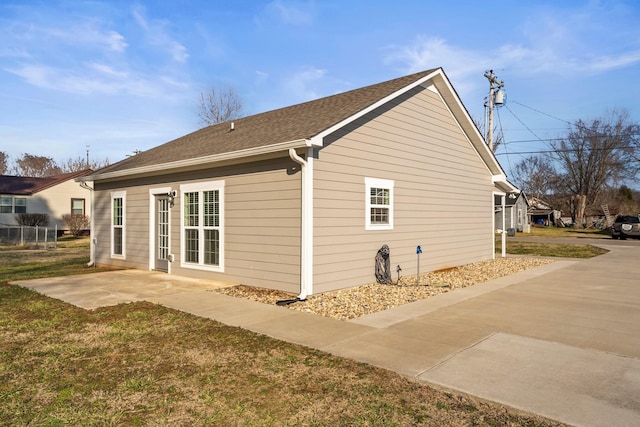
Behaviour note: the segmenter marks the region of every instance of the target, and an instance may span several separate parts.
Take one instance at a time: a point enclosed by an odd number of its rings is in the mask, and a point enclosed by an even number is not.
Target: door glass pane
[[[158,210],[157,215],[158,219],[157,230],[157,253],[158,259],[165,260],[168,258],[169,230],[168,224],[169,216],[169,212],[168,208],[169,202],[167,198],[158,199]]]

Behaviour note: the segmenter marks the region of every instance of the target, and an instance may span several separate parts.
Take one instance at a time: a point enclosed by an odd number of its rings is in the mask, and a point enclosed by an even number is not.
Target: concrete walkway
[[[457,390],[574,425],[610,427],[640,425],[640,277],[636,271],[640,248],[639,244],[602,240],[595,243],[612,251],[608,254],[589,260],[563,260],[545,266],[346,322],[222,295],[210,290],[225,284],[188,280],[149,272],[101,273],[92,276],[75,276],[15,283],[86,308],[98,304],[146,300],[274,337],[389,369],[418,380]]]

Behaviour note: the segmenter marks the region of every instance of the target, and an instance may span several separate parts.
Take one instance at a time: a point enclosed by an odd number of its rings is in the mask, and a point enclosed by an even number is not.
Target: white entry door
[[[155,195],[155,239],[154,245],[155,249],[155,270],[164,272],[168,272],[169,254],[169,198],[165,195]]]

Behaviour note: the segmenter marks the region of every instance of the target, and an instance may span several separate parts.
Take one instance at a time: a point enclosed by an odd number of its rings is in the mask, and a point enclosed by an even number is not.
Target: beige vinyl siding
[[[100,246],[100,263],[129,266],[142,269],[149,269],[149,190],[153,188],[168,187],[178,191],[174,206],[170,210],[171,231],[170,236],[171,253],[176,257],[169,271],[174,274],[277,289],[297,293],[300,285],[300,201],[301,187],[300,172],[291,173],[291,168],[295,165],[288,157],[246,164],[130,181],[117,186],[105,184],[97,185],[100,202],[100,213],[96,218],[96,228],[99,234],[107,236],[105,244],[108,245],[109,197],[110,191],[127,190],[127,261],[119,264],[108,258],[109,246]],[[224,272],[215,272],[181,267],[181,223],[180,210],[181,196],[179,189],[181,184],[224,180]],[[139,251],[139,256],[129,260],[134,251]],[[132,232],[132,222],[141,231]],[[103,206],[106,202],[106,214]]]
[[[148,189],[144,187],[129,187],[125,188],[114,188],[107,191],[95,191],[94,221],[96,229],[94,235],[96,242],[96,262],[99,264],[130,268],[137,268],[148,269],[149,250],[148,245],[149,226],[148,221]],[[111,191],[125,191],[125,209],[124,216],[125,226],[124,259],[111,258],[111,221],[112,217],[111,204]]]
[[[492,257],[492,229],[493,203],[491,174],[462,132],[437,93],[419,87],[403,98],[401,103],[367,115],[319,152],[315,164],[314,211],[315,215],[314,256],[314,293],[374,282],[374,258],[378,249],[386,242],[391,248],[391,263],[394,281],[396,265],[401,265],[403,277],[416,273],[416,245],[422,245],[421,272],[459,265]],[[381,231],[365,230],[365,177],[394,180],[394,229]]]

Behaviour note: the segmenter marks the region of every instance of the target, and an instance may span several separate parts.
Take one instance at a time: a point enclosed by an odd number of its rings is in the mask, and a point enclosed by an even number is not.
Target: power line
[[[541,138],[522,121],[509,107],[505,105],[504,107],[517,119],[530,133],[536,137],[538,141],[543,143],[551,148],[549,144],[544,140]]]
[[[509,101],[529,109],[540,114],[542,114],[551,118],[561,121],[570,125],[574,125],[574,123],[572,123],[566,120],[562,119],[534,108],[513,100]]]
[[[621,137],[630,136],[628,137],[636,136],[640,136],[640,133],[628,133],[630,134],[618,135],[603,134],[595,135],[590,135],[587,137],[597,137],[604,138],[617,137]],[[519,143],[536,142],[540,142],[540,139],[532,139],[530,140],[512,140],[504,143]],[[556,138],[545,138],[545,141],[558,141],[567,140],[567,137],[560,137]]]
[[[569,152],[584,151],[586,150],[572,149],[550,149],[548,150],[520,151],[516,152],[502,153],[496,153],[495,156],[502,155],[510,155],[533,154],[541,154],[552,153]],[[636,149],[639,147],[633,146],[620,146],[622,147],[608,148],[590,148],[586,151],[592,152],[595,151],[617,151],[627,149]]]
[[[594,132],[594,130],[585,125],[580,123],[580,120],[573,122],[566,120],[542,111],[538,109],[531,107],[514,100],[509,101],[538,113],[562,122],[568,124],[569,126],[584,130],[590,132]],[[612,135],[598,134],[594,133],[594,134],[590,136],[597,137],[601,137],[618,136],[616,135]],[[635,136],[640,135],[640,133],[634,132],[625,135],[631,136]],[[524,125],[529,131],[533,133],[520,119],[516,117],[520,123]],[[509,111],[513,114],[515,115],[510,109]],[[561,137],[556,139],[562,139]],[[536,137],[538,136],[534,134]]]
[[[499,110],[496,111],[499,125],[501,134],[502,136],[502,143],[504,143],[505,153],[506,151],[507,157],[507,162],[509,166],[509,170],[512,170],[511,161],[510,163],[510,158],[508,155],[508,149],[505,142],[504,131],[502,126],[501,117],[499,113]]]

